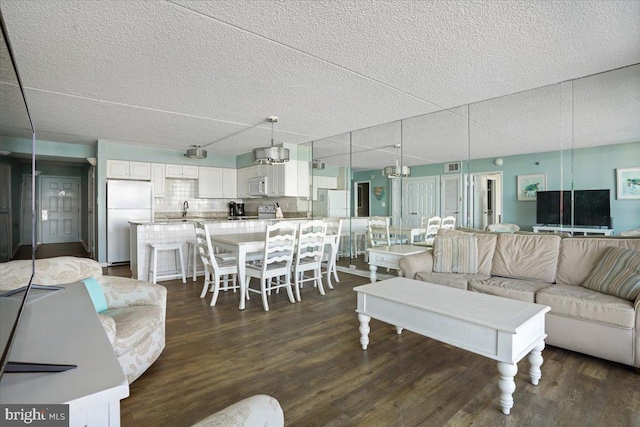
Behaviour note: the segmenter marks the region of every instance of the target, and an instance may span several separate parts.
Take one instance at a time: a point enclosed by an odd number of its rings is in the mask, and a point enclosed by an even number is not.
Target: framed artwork
[[[640,167],[636,167],[632,168],[617,168],[617,175],[616,183],[617,190],[617,199],[621,200],[628,199],[640,199]]]
[[[543,191],[547,189],[546,184],[546,174],[531,174],[527,175],[517,175],[517,201],[536,201],[536,195],[538,191]]]

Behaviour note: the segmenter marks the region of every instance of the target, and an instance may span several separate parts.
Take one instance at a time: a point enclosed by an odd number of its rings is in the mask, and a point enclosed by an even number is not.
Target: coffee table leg
[[[375,283],[377,279],[377,275],[376,270],[377,272],[377,266],[372,264],[369,265],[370,273],[370,277],[371,283]]]
[[[402,332],[403,330],[403,327],[397,326],[396,327],[396,331],[399,336]]]
[[[502,362],[498,362],[498,368],[500,375],[498,386],[500,391],[500,402],[503,414],[508,415],[513,404],[513,399],[512,395],[516,388],[514,378],[517,373],[517,365]]]
[[[360,340],[363,350],[366,350],[368,346],[369,340],[368,336],[370,331],[369,323],[371,319],[371,317],[362,313],[358,314],[358,319],[360,323],[359,330],[361,335]]]
[[[540,368],[543,363],[542,350],[544,349],[545,345],[544,341],[540,341],[532,350],[529,355],[530,370],[529,371],[532,385],[538,385],[539,381],[541,377],[541,370]]]

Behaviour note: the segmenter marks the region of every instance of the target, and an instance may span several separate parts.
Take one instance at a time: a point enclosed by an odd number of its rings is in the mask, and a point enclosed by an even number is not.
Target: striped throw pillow
[[[603,257],[593,269],[583,285],[585,287],[589,289],[628,300],[633,301],[637,298],[640,293],[640,251],[632,249],[628,249],[616,247],[608,247]]]
[[[436,236],[434,240],[433,251],[434,262],[433,267],[433,272],[446,273],[462,273],[473,274],[477,273],[478,263],[478,253],[477,240],[476,236],[454,236],[448,237]]]

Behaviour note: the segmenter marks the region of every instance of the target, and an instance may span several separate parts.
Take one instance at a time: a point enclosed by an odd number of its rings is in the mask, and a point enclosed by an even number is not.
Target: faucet
[[[183,203],[183,207],[182,216],[183,218],[186,217],[187,213],[187,211],[189,208],[188,200],[187,202],[186,199]]]

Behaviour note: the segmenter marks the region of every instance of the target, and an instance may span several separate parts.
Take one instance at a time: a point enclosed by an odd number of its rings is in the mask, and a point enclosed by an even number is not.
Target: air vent
[[[461,163],[459,162],[452,162],[450,163],[445,163],[444,166],[444,172],[446,173],[459,172],[461,167]]]

